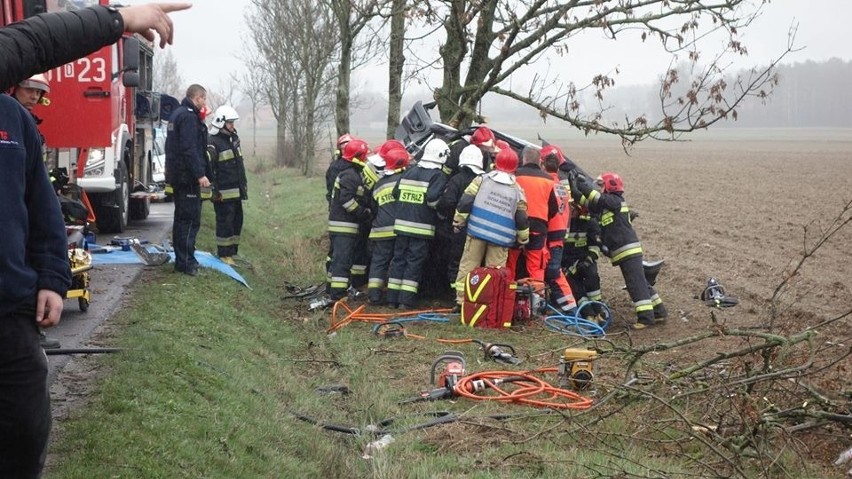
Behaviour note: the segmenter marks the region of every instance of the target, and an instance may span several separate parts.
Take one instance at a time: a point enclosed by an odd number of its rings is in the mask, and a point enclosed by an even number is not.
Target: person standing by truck
[[[175,271],[193,276],[198,273],[198,262],[194,256],[196,239],[201,220],[201,189],[211,187],[207,174],[206,148],[208,143],[207,138],[207,129],[200,114],[206,106],[206,88],[197,84],[192,84],[187,88],[186,96],[170,118],[166,143],[166,159],[165,172],[166,182],[172,186],[174,199],[174,215],[172,235],[172,241],[175,253]]]
[[[30,115],[11,97],[0,94],[0,157],[7,174],[0,175],[0,204],[4,205],[4,246],[0,251],[0,316],[0,477],[35,478],[40,476],[46,456],[51,423],[50,400],[47,384],[47,359],[38,342],[37,326],[50,327],[58,324],[63,308],[62,300],[72,281],[67,254],[67,237],[59,205],[42,160],[41,140]],[[0,92],[35,74],[59,66],[119,40],[124,31],[141,33],[153,41],[155,29],[161,35],[161,46],[172,41],[172,24],[166,13],[189,8],[189,4],[144,4],[118,9],[102,7],[85,8],[78,11],[45,14],[0,28]]]
[[[242,201],[247,199],[247,182],[243,158],[240,147],[240,140],[236,132],[235,123],[240,118],[234,107],[223,105],[216,109],[211,125],[208,152],[212,174],[212,199],[216,216],[216,233],[217,253],[220,259],[227,264],[235,265],[234,257],[238,254],[240,236],[243,224],[243,214]]]

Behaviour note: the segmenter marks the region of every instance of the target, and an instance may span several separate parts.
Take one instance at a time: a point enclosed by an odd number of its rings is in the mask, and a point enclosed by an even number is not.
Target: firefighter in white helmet
[[[235,264],[234,258],[238,253],[241,230],[243,225],[243,214],[242,201],[247,199],[247,183],[244,162],[240,147],[240,140],[236,132],[235,123],[240,118],[234,107],[223,105],[218,107],[214,113],[209,134],[207,152],[212,174],[211,180],[212,192],[212,199],[216,216],[216,239],[218,256],[224,262],[231,265]]]

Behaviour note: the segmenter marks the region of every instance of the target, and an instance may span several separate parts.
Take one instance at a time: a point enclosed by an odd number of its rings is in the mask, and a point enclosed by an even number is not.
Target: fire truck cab
[[[147,219],[150,206],[152,178],[152,150],[154,139],[154,124],[159,121],[159,94],[153,93],[153,46],[140,36],[125,35],[119,42],[45,73],[50,85],[50,105],[37,105],[33,112],[43,119],[40,129],[45,138],[49,166],[67,167],[71,179],[85,191],[94,210],[97,230],[102,233],[122,233],[130,221]],[[0,0],[4,25],[39,13],[78,9],[100,4],[107,5],[108,0]]]

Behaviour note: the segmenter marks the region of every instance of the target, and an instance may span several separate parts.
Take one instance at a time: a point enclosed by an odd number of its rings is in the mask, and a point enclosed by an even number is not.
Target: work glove
[[[594,185],[592,184],[591,180],[582,174],[578,174],[572,186],[572,198],[575,191],[584,196],[588,196],[594,189]]]
[[[360,207],[359,212],[357,217],[360,223],[361,221],[362,223],[370,221],[372,218],[372,211],[368,208],[364,207],[366,208],[361,208]]]
[[[460,233],[464,227],[466,225],[463,223],[458,221],[454,221],[453,224],[453,232],[456,233]]]
[[[521,246],[522,247],[529,243],[529,232],[530,231],[526,230],[522,232],[518,232],[517,237],[517,244]]]

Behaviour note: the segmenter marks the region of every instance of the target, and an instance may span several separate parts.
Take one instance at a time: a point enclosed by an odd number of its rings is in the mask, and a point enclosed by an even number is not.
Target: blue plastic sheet
[[[90,247],[93,265],[126,264],[144,264],[140,257],[131,250],[125,251],[115,247],[107,247],[91,244]],[[236,280],[245,286],[250,288],[246,280],[231,266],[223,262],[217,257],[209,252],[201,251],[196,251],[195,254],[196,259],[202,267],[213,269],[222,273]],[[172,264],[174,261],[174,252],[168,254],[170,254]]]

